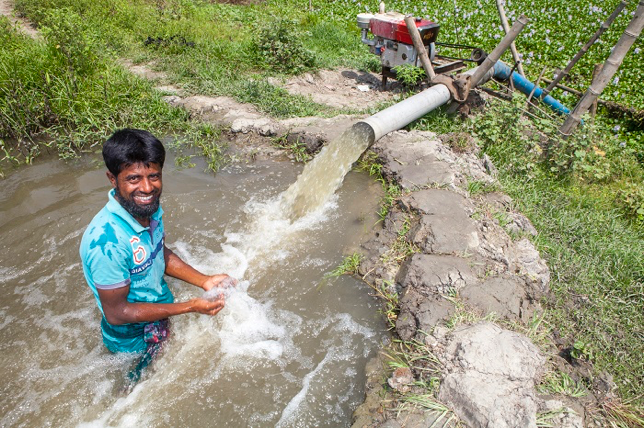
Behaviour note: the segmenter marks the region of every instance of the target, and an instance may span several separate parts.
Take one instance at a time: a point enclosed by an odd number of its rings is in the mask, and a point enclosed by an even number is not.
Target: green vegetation
[[[414,66],[406,64],[394,68],[396,75],[396,79],[404,85],[408,87],[413,87],[421,82],[426,76],[424,69]]]
[[[315,68],[314,67],[316,62],[315,55],[310,51],[304,48],[302,41],[303,38],[311,35],[296,31],[298,25],[293,21],[280,19],[270,25],[267,25],[260,29],[259,38],[256,47],[264,62],[267,69],[273,69],[281,72],[295,74]]]
[[[362,254],[354,253],[345,257],[340,265],[330,273],[330,277],[337,277],[346,274],[356,274],[359,266],[363,258]]]
[[[311,159],[311,155],[307,151],[306,145],[297,138],[294,142],[290,143],[288,141],[288,135],[284,135],[284,136],[274,139],[273,144],[278,147],[285,149],[291,153],[297,162],[307,162]]]
[[[382,174],[382,165],[378,160],[377,155],[368,149],[357,162],[356,169],[361,171],[368,172],[370,176],[374,177],[382,186],[384,194],[380,202],[380,207],[378,214],[381,222],[383,221],[389,212],[397,198],[399,198],[403,193],[402,188],[398,185],[387,181]]]
[[[354,16],[363,11],[376,11],[379,1],[340,0],[307,2],[302,0],[270,0],[247,6],[201,0],[16,0],[16,8],[39,27],[44,39],[35,41],[16,32],[5,17],[0,22],[0,166],[27,163],[46,150],[66,158],[95,149],[113,129],[128,126],[148,129],[160,135],[177,135],[178,143],[204,154],[213,170],[226,161],[218,130],[191,120],[186,112],[168,107],[151,83],[130,74],[118,59],[150,64],[189,92],[215,96],[224,94],[255,105],[262,111],[278,117],[337,114],[305,97],[295,97],[269,82],[268,77],[283,79],[301,71],[340,66],[378,70],[378,61],[360,41]],[[556,137],[560,118],[551,118],[525,105],[525,97],[519,96],[511,103],[491,102],[485,113],[463,123],[438,110],[408,127],[456,134],[450,146],[466,151],[470,143],[461,136],[472,133],[499,170],[499,183],[540,232],[533,240],[549,263],[554,297],[546,302],[545,324],[555,326],[572,351],[592,362],[597,372],[605,370],[614,375],[623,400],[606,403],[605,410],[632,425],[643,420],[641,386],[644,382],[644,313],[642,309],[644,290],[644,136],[642,120],[631,116],[620,118],[600,108],[600,115],[567,141]],[[523,53],[528,76],[534,80],[544,67],[548,76],[558,67],[562,68],[619,2],[579,0],[554,5],[544,0],[516,0],[505,6],[512,22],[523,12],[531,20],[517,40],[518,50]],[[475,45],[491,51],[502,35],[494,2],[396,0],[387,2],[387,9],[427,17],[441,24],[439,41]],[[601,98],[640,110],[644,104],[641,82],[644,78],[644,38],[640,37]],[[588,86],[594,64],[603,62],[627,24],[638,2],[632,2],[574,69],[566,84],[582,92]],[[376,290],[392,307],[386,312],[395,318],[397,298],[386,285]],[[381,216],[386,215],[401,189],[388,186]],[[571,106],[577,101],[573,95],[556,89],[552,95]],[[377,162],[366,162],[366,169],[382,180]],[[484,184],[471,182],[468,189],[473,193],[489,190]],[[179,162],[188,165],[191,158],[183,157]],[[453,56],[470,53],[444,51]]]
[[[568,374],[561,372],[548,372],[540,385],[540,392],[547,394],[559,394],[574,397],[582,397],[587,395],[588,393],[583,383],[574,381]]]
[[[413,384],[404,385],[402,390],[396,391],[394,395],[399,402],[398,410],[402,410],[410,406],[420,407],[435,414],[437,419],[435,425],[448,426],[458,421],[456,415],[445,405],[438,401],[436,396],[439,390],[441,369],[440,362],[428,345],[416,340],[405,341],[399,340],[393,340],[391,344],[383,351],[387,364],[392,371],[401,368],[410,370],[415,375]]]

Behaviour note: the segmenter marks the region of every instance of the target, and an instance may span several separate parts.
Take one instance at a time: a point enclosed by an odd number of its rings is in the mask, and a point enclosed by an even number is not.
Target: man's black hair
[[[147,167],[152,163],[157,163],[162,169],[165,158],[165,150],[161,142],[153,135],[149,131],[125,128],[117,131],[104,143],[102,152],[104,161],[107,168],[115,177],[125,168],[138,163],[142,163]]]

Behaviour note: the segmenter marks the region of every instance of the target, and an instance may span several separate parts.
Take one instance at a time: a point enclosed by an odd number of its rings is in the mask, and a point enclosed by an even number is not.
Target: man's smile
[[[159,196],[155,193],[153,193],[146,196],[142,195],[134,195],[133,198],[134,202],[140,205],[147,205],[153,202]]]

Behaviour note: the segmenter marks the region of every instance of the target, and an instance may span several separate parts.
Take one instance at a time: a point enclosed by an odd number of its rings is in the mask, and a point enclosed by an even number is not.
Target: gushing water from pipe
[[[319,208],[326,203],[338,188],[352,165],[369,146],[373,143],[374,135],[371,128],[360,122],[347,130],[339,137],[323,148],[313,161],[307,164],[297,181],[284,192],[281,199],[281,207],[286,217],[294,221]]]

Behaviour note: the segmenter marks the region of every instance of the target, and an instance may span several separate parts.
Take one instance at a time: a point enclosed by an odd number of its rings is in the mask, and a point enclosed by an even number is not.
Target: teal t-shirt
[[[163,211],[160,207],[151,218],[149,227],[144,227],[122,207],[114,197],[113,188],[108,194],[108,203],[92,220],[83,235],[80,246],[80,253],[85,278],[95,297],[103,318],[101,324],[104,344],[111,352],[140,352],[145,350],[147,346],[143,339],[143,330],[146,323],[136,323],[120,325],[112,325],[106,321],[97,289],[112,289],[129,286],[128,302],[172,303],[174,298],[164,279],[165,266],[164,253],[164,240],[165,236],[162,218]]]

